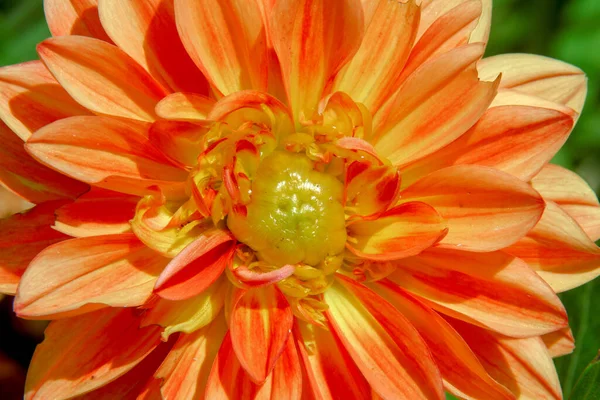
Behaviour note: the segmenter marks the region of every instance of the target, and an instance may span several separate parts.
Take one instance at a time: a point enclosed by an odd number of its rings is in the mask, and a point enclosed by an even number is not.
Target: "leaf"
[[[570,400],[596,400],[600,399],[600,350],[597,355],[588,366],[578,380],[570,396]]]

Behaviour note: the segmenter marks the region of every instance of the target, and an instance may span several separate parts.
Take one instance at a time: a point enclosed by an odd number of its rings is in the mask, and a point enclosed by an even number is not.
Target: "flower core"
[[[247,216],[241,216],[235,213],[230,214],[227,221],[229,228],[238,240],[252,248],[260,259],[276,266],[303,263],[316,266],[328,256],[336,255],[343,251],[346,238],[344,211],[341,203],[343,191],[342,183],[332,176],[314,170],[312,161],[300,154],[294,154],[284,151],[276,151],[263,160],[260,164],[252,186],[252,200],[247,206]]]

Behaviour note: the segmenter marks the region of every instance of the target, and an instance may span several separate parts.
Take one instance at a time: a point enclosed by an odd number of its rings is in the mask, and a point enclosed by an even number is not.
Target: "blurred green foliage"
[[[553,161],[574,170],[586,179],[596,191],[600,191],[600,25],[600,0],[494,0],[493,24],[487,55],[518,52],[540,54],[566,61],[583,69],[589,78],[588,95],[583,114],[569,140]],[[557,370],[561,379],[565,398],[580,399],[578,392],[587,393],[579,386],[572,390],[588,364],[592,361],[600,348],[600,319],[597,314],[600,307],[600,281],[597,280],[560,296],[569,312],[571,324],[577,347],[574,353],[556,360]],[[50,35],[45,23],[41,0],[0,0],[0,65],[12,64],[36,58],[35,45]],[[587,379],[599,387],[597,365],[594,370],[588,371]]]

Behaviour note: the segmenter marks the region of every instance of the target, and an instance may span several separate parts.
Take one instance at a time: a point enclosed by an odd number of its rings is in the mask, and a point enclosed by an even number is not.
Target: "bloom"
[[[555,293],[583,284],[598,275],[598,200],[584,182],[572,173],[548,163],[571,131],[585,99],[585,76],[577,68],[538,56],[512,55],[482,59],[489,28],[490,2],[474,0],[387,1],[247,0],[51,1],[44,3],[53,37],[37,47],[41,60],[1,69],[2,182],[37,206],[2,222],[0,290],[15,295],[15,311],[23,318],[53,319],[32,361],[26,388],[28,398],[88,396],[190,398],[300,398],[303,391],[318,398],[443,398],[444,389],[464,398],[561,398],[551,358],[571,351],[573,343],[564,309]]]

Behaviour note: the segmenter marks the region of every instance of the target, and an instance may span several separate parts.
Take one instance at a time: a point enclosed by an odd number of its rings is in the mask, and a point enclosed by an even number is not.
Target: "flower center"
[[[238,240],[246,244],[255,251],[259,259],[277,266],[302,263],[318,267],[327,257],[339,254],[344,250],[346,235],[344,209],[342,205],[343,185],[333,176],[314,170],[313,162],[304,155],[290,153],[286,151],[276,151],[262,160],[252,183],[251,202],[246,206],[247,214],[230,213],[227,220],[228,227]]]

